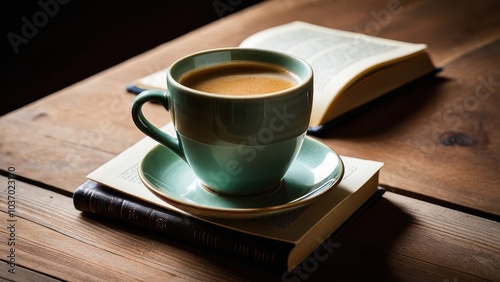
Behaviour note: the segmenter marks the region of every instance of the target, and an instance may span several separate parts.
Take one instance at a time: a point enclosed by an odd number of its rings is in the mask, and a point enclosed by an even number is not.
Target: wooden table
[[[155,281],[166,280],[262,280],[310,281],[321,280],[400,280],[443,281],[500,280],[500,168],[500,1],[411,1],[383,0],[375,1],[275,0],[262,3],[203,27],[0,118],[0,203],[1,207],[0,250],[2,265],[0,275],[3,279],[20,281],[83,280]],[[438,76],[399,89],[400,94],[336,129],[320,139],[341,154],[385,162],[379,182],[389,191],[334,240],[338,247],[319,267],[301,266],[292,274],[271,273],[186,244],[107,220],[84,216],[72,207],[72,191],[84,181],[87,174],[143,137],[133,124],[129,113],[133,95],[126,93],[125,85],[135,79],[165,67],[179,57],[201,49],[238,45],[244,38],[257,31],[294,20],[301,20],[334,28],[405,41],[427,43],[434,63],[445,68]],[[150,105],[147,110],[153,121],[162,124],[169,120],[168,114],[157,105]],[[15,202],[8,202],[9,193],[15,197]],[[8,209],[16,216],[9,219]],[[16,264],[9,265],[13,254]]]

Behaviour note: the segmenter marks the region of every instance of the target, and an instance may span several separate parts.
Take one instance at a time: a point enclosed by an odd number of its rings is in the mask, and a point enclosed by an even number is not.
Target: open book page
[[[311,205],[305,208],[301,208],[282,214],[254,219],[235,220],[211,219],[196,217],[202,220],[234,229],[264,237],[275,238],[283,241],[296,242],[301,239],[311,227],[319,222],[325,215],[331,211],[333,206],[340,203],[363,186],[381,168],[382,163],[346,157],[342,157],[345,167],[344,177],[340,184]],[[186,215],[192,216],[166,202],[148,189],[140,180],[138,174],[138,165],[144,156],[158,143],[150,138],[146,137],[132,146],[88,175],[88,178],[114,189],[143,200],[180,213]],[[164,129],[168,134],[173,134],[174,130],[170,122]],[[373,183],[371,194],[376,190],[377,183]]]
[[[294,22],[267,29],[250,36],[240,44],[240,47],[248,47],[268,49],[284,52],[300,57],[309,63],[314,71],[314,89],[313,114],[310,125],[315,126],[320,124],[321,117],[323,117],[331,104],[335,103],[336,95],[357,81],[361,77],[375,68],[402,59],[426,49],[426,44],[414,44],[384,39],[351,32],[342,31],[301,22]]]
[[[370,36],[354,32],[343,31],[319,26],[303,22],[298,21],[266,29],[251,35],[241,43],[239,47],[261,48],[285,52],[299,57],[307,61],[312,67],[314,71],[314,90],[313,109],[310,123],[311,127],[319,126],[398,87],[423,75],[432,72],[435,68],[426,53],[426,45],[409,43]],[[134,81],[133,87],[128,90],[137,94],[142,89],[166,89],[166,68]],[[381,71],[378,75],[373,77],[373,73]]]
[[[342,31],[297,21],[291,23],[269,28],[250,36],[241,43],[240,47],[262,48],[284,52],[303,58],[312,66],[315,72],[315,91],[320,92],[327,92],[335,93],[355,82],[355,78],[360,76],[372,70],[374,66],[391,63],[397,60],[426,49],[426,44],[416,44],[384,39],[353,32]],[[140,79],[135,82],[137,86],[146,89],[166,89],[166,75],[167,69],[162,69]],[[332,95],[323,98],[319,96],[319,100],[330,99]]]
[[[166,90],[167,88],[166,77],[168,68],[164,69],[162,69],[151,74],[141,78],[134,82],[136,87],[138,87],[142,89],[149,89]]]

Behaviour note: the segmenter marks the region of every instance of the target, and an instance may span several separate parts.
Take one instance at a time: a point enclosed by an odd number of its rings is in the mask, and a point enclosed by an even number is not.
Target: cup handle
[[[133,120],[135,124],[142,132],[168,148],[171,150],[183,159],[186,160],[180,145],[178,139],[172,137],[149,122],[145,117],[142,111],[142,106],[148,102],[158,102],[168,111],[170,111],[170,98],[167,92],[160,90],[145,90],[138,95],[133,102],[131,111]]]

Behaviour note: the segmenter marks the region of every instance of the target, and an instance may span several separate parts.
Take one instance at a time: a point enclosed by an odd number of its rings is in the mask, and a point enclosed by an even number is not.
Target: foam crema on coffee
[[[245,96],[267,94],[279,92],[293,87],[300,82],[297,76],[284,68],[273,64],[249,61],[232,61],[194,69],[183,74],[179,79],[179,83],[189,88],[208,93],[224,95]]]

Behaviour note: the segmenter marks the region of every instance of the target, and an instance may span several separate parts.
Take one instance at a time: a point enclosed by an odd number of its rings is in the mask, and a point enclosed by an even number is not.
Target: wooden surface
[[[71,197],[16,180],[17,214],[16,252],[19,265],[15,276],[4,271],[0,271],[0,277],[20,281],[56,278],[66,280],[85,280],[156,281],[165,279],[235,280],[261,281],[278,280],[283,276],[291,282],[295,278],[308,276],[312,281],[326,277],[351,280],[358,279],[388,278],[433,281],[467,281],[485,278],[496,280],[500,279],[498,271],[500,256],[498,245],[499,223],[389,192],[359,217],[334,241],[334,253],[313,272],[308,265],[302,266],[293,274],[269,273],[181,243],[127,227],[110,221],[82,216],[73,206]],[[0,204],[5,208],[7,195],[6,178],[0,177]],[[0,228],[2,243],[10,235],[8,230]],[[2,244],[0,249],[3,255],[7,252],[6,244]],[[2,213],[1,222],[7,221],[6,213]]]
[[[382,279],[442,281],[499,280],[500,188],[499,164],[500,160],[500,95],[500,1],[377,1],[275,0],[262,3],[203,27],[0,118],[0,170],[7,176],[9,167],[15,168],[17,228],[16,232],[17,272],[12,276],[4,263],[0,277],[17,281],[70,280],[238,280],[317,280],[334,277],[343,280],[377,280]],[[426,43],[434,63],[444,69],[437,77],[414,83],[398,90],[396,96],[336,129],[320,139],[341,154],[385,162],[380,181],[390,191],[335,240],[338,247],[328,260],[312,271],[297,272],[290,276],[263,271],[186,245],[101,219],[84,217],[73,208],[71,194],[90,172],[143,137],[130,118],[130,104],[135,96],[125,93],[125,85],[135,79],[166,67],[178,57],[203,49],[237,45],[247,36],[264,28],[292,21],[301,20],[330,27],[411,42]],[[171,118],[160,106],[150,105],[146,113],[155,123],[164,124]],[[2,215],[1,223],[7,225],[7,177],[0,177]],[[7,262],[9,229],[1,228],[0,246],[1,260]]]

